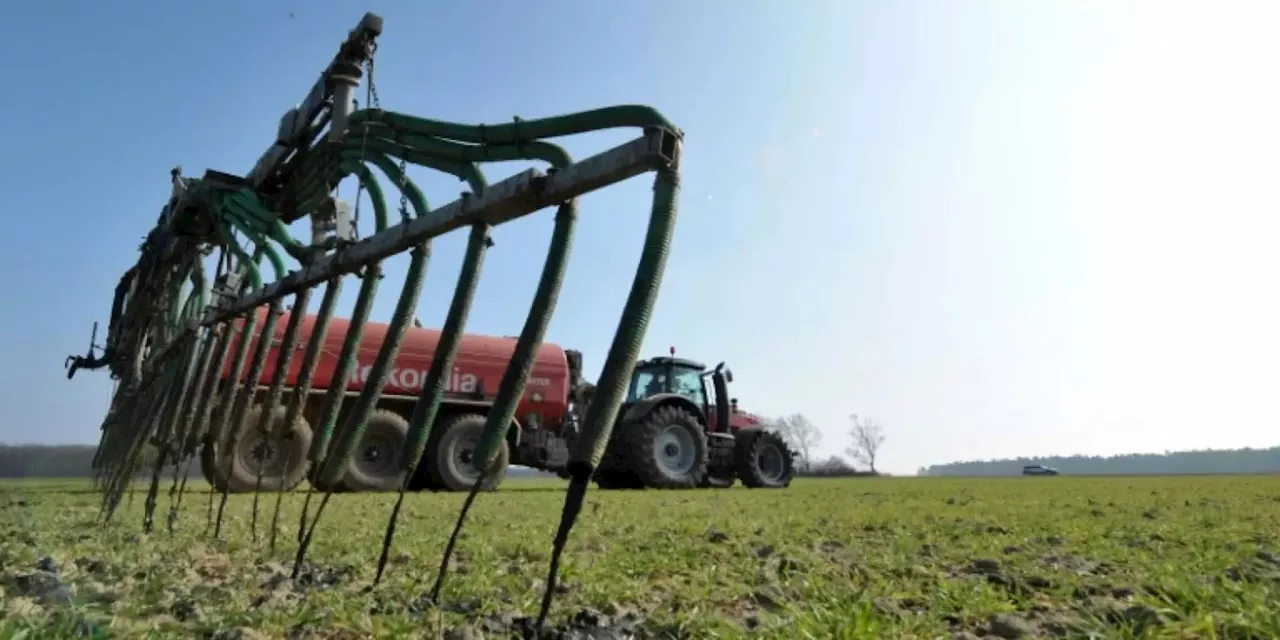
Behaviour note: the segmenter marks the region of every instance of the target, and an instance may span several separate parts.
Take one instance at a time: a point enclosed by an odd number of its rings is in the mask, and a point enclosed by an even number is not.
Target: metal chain
[[[379,98],[374,77],[375,67],[375,55],[377,48],[376,43],[371,43],[368,61],[366,65],[368,78],[367,92],[369,106],[373,109],[381,109]],[[398,185],[401,193],[401,197],[399,205],[399,212],[403,223],[409,221],[408,208],[408,198],[405,188],[407,177],[406,171],[407,165],[406,159],[402,158],[399,165],[400,176]]]
[[[402,157],[399,164],[399,188],[401,192],[401,196],[399,206],[399,212],[401,217],[402,223],[409,223],[408,201],[408,197],[406,189],[406,185],[408,181],[406,168],[408,163]]]
[[[366,86],[366,106],[374,108],[379,103],[374,80],[374,63],[377,47],[376,43],[370,43],[365,67],[368,78]],[[359,240],[360,203],[365,189],[363,181],[358,181],[353,212],[352,229],[352,241]],[[367,124],[363,129],[361,140],[361,163],[367,147],[368,129]],[[355,106],[358,110],[358,100]]]
[[[367,102],[371,108],[380,109],[380,102],[374,80],[375,60],[377,49],[377,42],[371,42],[369,46],[368,56],[366,64],[368,78],[367,93]]]

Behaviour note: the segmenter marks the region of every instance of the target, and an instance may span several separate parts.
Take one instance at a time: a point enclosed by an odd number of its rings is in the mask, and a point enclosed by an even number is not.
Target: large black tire
[[[708,454],[705,431],[695,415],[678,407],[669,405],[659,407],[628,427],[625,432],[628,456],[632,472],[647,487],[663,489],[690,489],[698,487],[705,475],[708,463]]]
[[[468,413],[454,416],[441,425],[440,435],[434,446],[429,448],[426,456],[433,483],[443,491],[469,491],[480,474],[469,458],[474,451],[486,422],[485,415]],[[496,490],[505,476],[510,462],[509,448],[505,439],[499,445],[491,471],[480,489],[488,491]]]
[[[737,474],[743,485],[749,488],[785,488],[789,486],[794,476],[795,471],[792,453],[785,441],[776,433],[756,429],[744,429],[737,432],[735,447],[735,466]]]
[[[341,481],[342,486],[351,491],[395,491],[400,488],[405,474],[399,469],[406,443],[409,427],[408,420],[391,410],[380,409],[374,411],[367,421],[360,444]]]
[[[307,457],[312,437],[310,425],[300,414],[291,425],[283,425],[288,408],[280,404],[273,410],[267,425],[268,435],[261,434],[256,428],[263,408],[259,405],[248,408],[245,414],[241,432],[230,460],[220,460],[218,468],[229,467],[226,479],[228,492],[235,493],[251,492],[258,488],[265,491],[290,491],[306,478],[308,467]],[[259,485],[259,466],[261,466],[261,484]]]

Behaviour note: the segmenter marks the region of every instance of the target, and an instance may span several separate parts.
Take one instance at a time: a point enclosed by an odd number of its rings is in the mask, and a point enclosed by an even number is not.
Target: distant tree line
[[[1042,465],[1056,469],[1065,475],[1143,475],[1280,473],[1280,446],[1267,449],[1196,450],[1155,454],[1129,454],[1110,456],[1096,456],[1042,457],[960,462],[922,467],[918,474],[928,476],[1003,476],[1020,475],[1023,467],[1029,465]]]
[[[92,445],[0,445],[0,478],[86,478],[90,476],[96,447]],[[149,476],[155,459],[153,450],[146,448],[139,454],[138,474]],[[197,478],[200,474],[198,459],[191,467],[190,475]],[[173,470],[166,464],[165,477],[169,477]]]

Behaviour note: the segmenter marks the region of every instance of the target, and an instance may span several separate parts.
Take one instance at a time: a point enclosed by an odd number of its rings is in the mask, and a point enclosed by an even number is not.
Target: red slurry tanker
[[[613,437],[595,478],[601,488],[638,488],[729,487],[739,478],[748,487],[787,487],[793,474],[792,453],[777,435],[762,429],[758,417],[739,410],[726,389],[733,376],[721,365],[709,370],[700,363],[671,356],[638,362]],[[410,489],[468,490],[478,474],[470,458],[515,346],[515,338],[465,334],[462,339],[430,439]],[[562,474],[594,387],[582,378],[582,354],[545,341],[537,354],[505,444],[497,454],[500,468],[515,464]],[[284,436],[267,438],[256,432],[254,416],[244,420],[233,456],[227,460],[208,439],[201,448],[202,467],[211,484],[234,491],[253,491],[260,467],[269,484],[290,487],[309,477],[306,456],[328,391],[333,382],[349,320],[334,317],[330,323],[301,418],[287,430],[274,423],[271,430]],[[361,442],[337,490],[394,490],[402,482],[396,464],[405,444],[411,414],[432,362],[441,331],[410,327]],[[356,368],[346,386],[343,410],[349,410],[365,383],[389,326],[367,321],[362,334]],[[258,388],[261,395],[270,383],[288,312],[279,321]],[[314,331],[316,316],[305,317],[297,339],[301,349]],[[296,386],[302,358],[295,357],[286,382],[286,399]],[[272,420],[283,420],[287,401],[281,401]],[[491,488],[500,483],[505,472],[493,474]],[[231,372],[230,361],[221,373],[224,384]]]

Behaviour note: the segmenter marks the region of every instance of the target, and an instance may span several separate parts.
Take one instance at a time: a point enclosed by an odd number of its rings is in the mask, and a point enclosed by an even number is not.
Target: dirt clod
[[[1035,628],[1025,620],[1016,616],[1008,615],[1000,615],[992,618],[987,627],[988,634],[1001,638],[1014,639],[1026,637],[1035,634]]]

